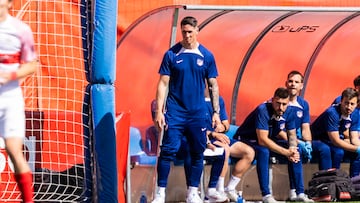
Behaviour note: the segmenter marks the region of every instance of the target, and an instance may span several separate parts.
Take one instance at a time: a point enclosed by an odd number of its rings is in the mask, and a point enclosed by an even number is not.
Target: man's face
[[[183,39],[183,43],[185,43],[185,45],[189,45],[194,44],[197,40],[198,28],[187,24],[188,25],[183,25],[181,28],[182,35]]]
[[[354,97],[350,99],[348,98],[342,98],[340,105],[341,105],[341,111],[342,115],[347,116],[348,116],[353,112],[357,105],[358,99],[357,97]]]
[[[4,18],[8,13],[8,9],[10,8],[12,3],[9,2],[9,0],[0,0],[0,18]]]
[[[289,102],[289,98],[285,98],[273,97],[272,100],[272,106],[277,116],[282,116],[286,110],[288,106]]]
[[[295,75],[291,75],[287,80],[285,85],[289,91],[290,95],[293,96],[299,95],[301,90],[302,90],[303,86],[303,84],[301,76],[297,74],[293,74]]]

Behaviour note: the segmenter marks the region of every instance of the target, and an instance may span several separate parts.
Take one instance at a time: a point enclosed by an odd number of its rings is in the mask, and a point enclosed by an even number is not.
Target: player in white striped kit
[[[23,202],[28,203],[33,202],[32,172],[23,154],[23,142],[25,135],[25,120],[24,101],[21,88],[18,80],[35,72],[37,68],[37,56],[34,50],[34,41],[33,34],[29,26],[18,19],[12,16],[8,12],[12,5],[12,0],[0,0],[0,135],[5,141],[5,148],[14,165],[15,174],[15,178],[22,195]]]

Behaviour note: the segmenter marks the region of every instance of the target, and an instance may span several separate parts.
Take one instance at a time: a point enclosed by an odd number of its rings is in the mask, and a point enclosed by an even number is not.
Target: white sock
[[[232,191],[230,190],[235,190],[235,189],[239,182],[240,182],[241,178],[239,178],[235,176],[231,175],[231,177],[228,184],[227,189],[227,190]]]
[[[226,178],[222,177],[220,177],[218,178],[217,187],[217,191],[222,192],[224,192],[224,179]]]
[[[198,187],[194,187],[190,186],[188,188],[188,195],[195,194],[199,193],[198,192]]]
[[[273,195],[270,194],[268,194],[262,197],[263,201],[264,200],[269,197]]]
[[[165,189],[167,188],[163,187],[158,187],[158,194],[162,195],[160,196],[165,196]]]

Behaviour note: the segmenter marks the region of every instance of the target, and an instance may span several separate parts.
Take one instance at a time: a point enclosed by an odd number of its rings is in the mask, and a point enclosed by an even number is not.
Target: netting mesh
[[[88,116],[86,87],[88,83],[86,79],[87,72],[85,66],[87,60],[85,55],[87,51],[86,45],[87,16],[86,11],[89,1],[75,1],[67,0],[63,1],[49,0],[16,0],[10,13],[29,24],[34,34],[37,52],[39,56],[40,66],[37,73],[23,80],[22,84],[26,106],[26,136],[24,144],[24,151],[34,175],[34,182],[35,200],[45,202],[77,202],[84,198],[85,186],[85,170],[87,143],[88,138],[85,132],[89,129],[87,122]],[[14,180],[12,164],[4,151],[4,145],[1,141],[0,150],[0,165],[1,179],[0,186],[1,190],[0,201],[20,201],[21,197]]]

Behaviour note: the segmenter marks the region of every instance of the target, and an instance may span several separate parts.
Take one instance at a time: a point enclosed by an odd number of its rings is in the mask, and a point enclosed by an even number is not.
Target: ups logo
[[[295,33],[304,32],[315,32],[319,26],[315,25],[311,26],[307,25],[300,26],[298,27],[294,27],[286,25],[278,25],[280,26],[275,26],[272,30],[272,32],[291,32]]]

